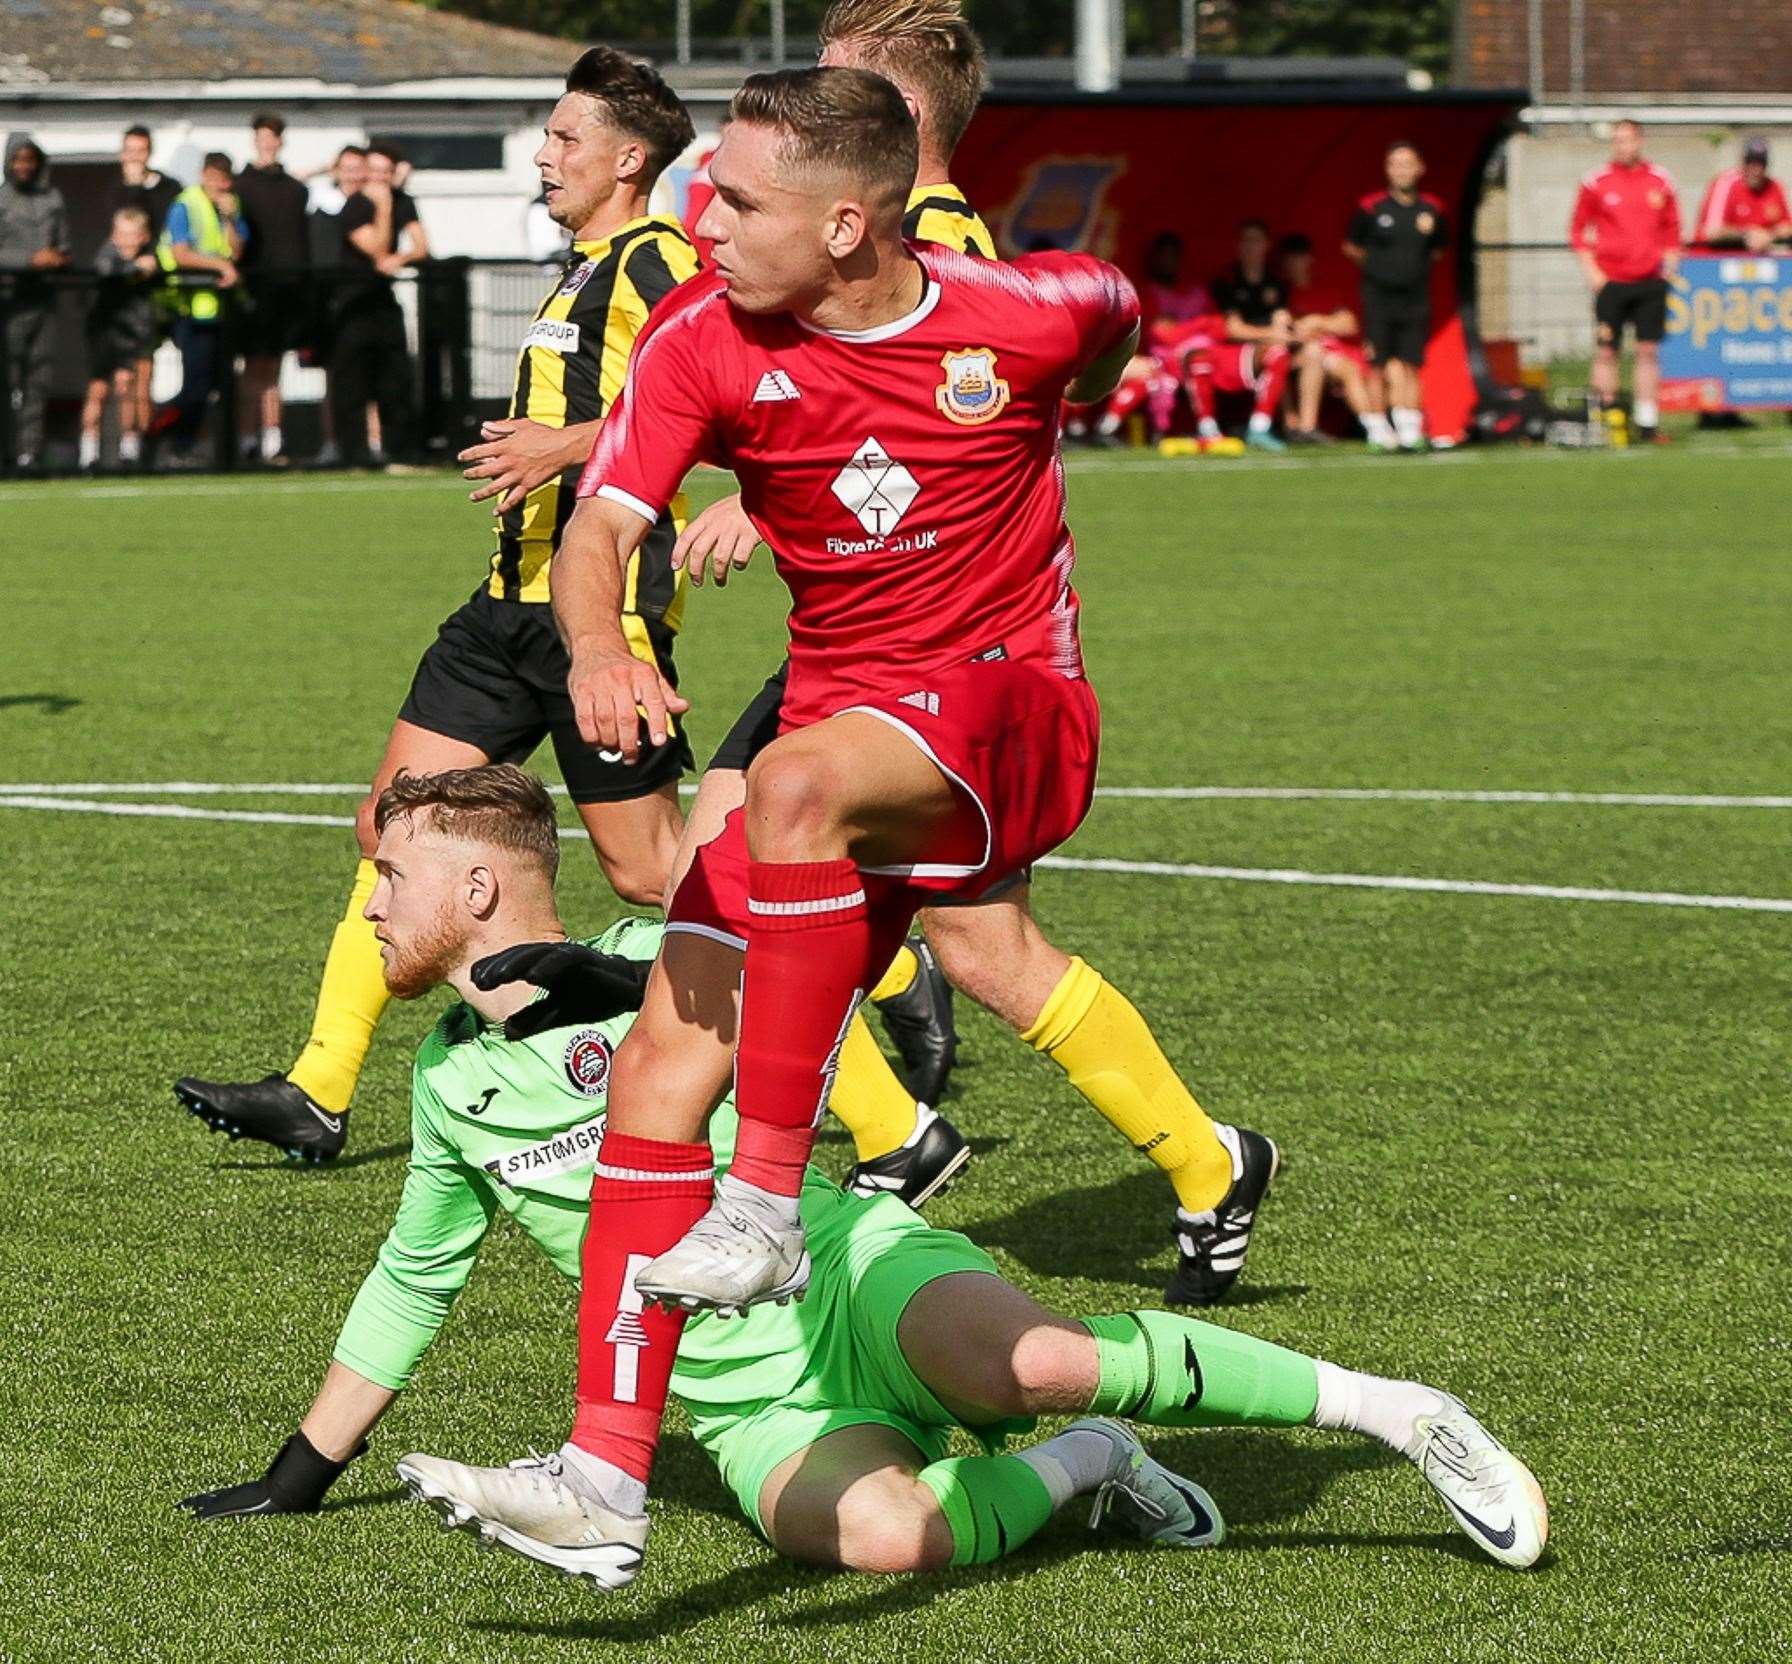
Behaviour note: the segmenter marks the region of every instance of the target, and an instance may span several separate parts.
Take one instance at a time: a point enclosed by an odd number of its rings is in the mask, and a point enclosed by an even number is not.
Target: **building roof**
[[[104,84],[245,80],[306,80],[362,86],[468,76],[518,77],[563,75],[577,48],[573,43],[428,9],[409,0],[4,0],[5,30],[0,35],[0,85]]]

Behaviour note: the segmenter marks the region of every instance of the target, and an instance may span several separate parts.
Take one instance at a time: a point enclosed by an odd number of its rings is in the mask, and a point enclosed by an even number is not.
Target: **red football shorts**
[[[1066,841],[1084,818],[1093,799],[1099,746],[1099,706],[1086,678],[1071,679],[1036,664],[997,660],[925,673],[925,686],[905,695],[868,694],[835,714],[864,713],[897,729],[935,764],[953,786],[959,810],[909,866],[862,869],[874,918],[895,932],[888,951],[893,953],[916,910],[946,897],[975,898]],[[668,930],[693,931],[744,947],[748,921],[747,848],[742,814],[736,810],[718,836],[700,849],[668,908]]]
[[[1320,337],[1320,344],[1324,357],[1343,357],[1361,370],[1369,368],[1361,341],[1331,336]]]
[[[1210,349],[1203,355],[1212,368],[1213,385],[1216,391],[1223,393],[1255,392],[1257,372],[1255,347],[1249,343],[1228,343]]]

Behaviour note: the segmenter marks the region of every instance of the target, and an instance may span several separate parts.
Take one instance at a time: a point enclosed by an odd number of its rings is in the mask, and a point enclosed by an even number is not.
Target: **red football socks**
[[[799,863],[749,862],[748,879],[750,916],[736,1071],[736,1100],[740,1118],[736,1152],[729,1172],[734,1178],[782,1196],[797,1197],[819,1118],[831,1090],[839,1051],[852,1015],[880,966],[872,967],[873,930],[861,876],[851,859]]]
[[[650,1474],[685,1313],[647,1307],[633,1285],[636,1274],[651,1260],[674,1245],[709,1208],[713,1190],[713,1156],[708,1144],[685,1144],[636,1137],[605,1130],[592,1186],[591,1219],[583,1247],[575,1421],[569,1442],[645,1482]]]
[[[1259,348],[1258,359],[1259,370],[1254,407],[1256,411],[1273,416],[1279,408],[1293,364],[1292,356],[1286,347],[1277,344]]]

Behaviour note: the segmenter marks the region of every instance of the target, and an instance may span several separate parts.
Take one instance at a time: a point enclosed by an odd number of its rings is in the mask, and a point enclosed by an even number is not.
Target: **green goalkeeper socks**
[[[953,1567],[989,1563],[1016,1549],[1043,1527],[1053,1513],[1053,1498],[1040,1474],[1015,1454],[943,1459],[922,1469],[916,1477],[934,1493],[953,1537]]]
[[[1163,1312],[1147,1311],[1080,1319],[1097,1341],[1101,1380],[1091,1410],[1161,1426],[1204,1426],[1227,1425],[1298,1426],[1310,1424],[1318,1398],[1318,1372],[1314,1359],[1224,1327]]]

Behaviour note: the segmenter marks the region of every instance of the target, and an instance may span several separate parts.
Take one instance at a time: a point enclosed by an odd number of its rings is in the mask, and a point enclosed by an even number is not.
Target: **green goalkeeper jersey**
[[[463,1002],[453,1004],[421,1046],[413,1068],[412,1153],[396,1218],[340,1332],[334,1358],[371,1381],[396,1391],[405,1387],[472,1270],[487,1231],[500,1211],[508,1213],[568,1279],[577,1280],[613,1052],[633,1022],[633,1012],[602,1023],[565,1027],[512,1043]],[[814,1313],[800,1305],[758,1307],[741,1319],[692,1318],[681,1343],[672,1390],[694,1404],[778,1398],[801,1378],[811,1346]],[[811,1169],[800,1202],[812,1254],[844,1245],[865,1229],[864,1203]],[[590,943],[601,951],[649,961],[657,954],[664,926],[657,920],[624,919]],[[731,1098],[717,1110],[709,1129],[719,1168],[731,1159],[736,1122]]]

